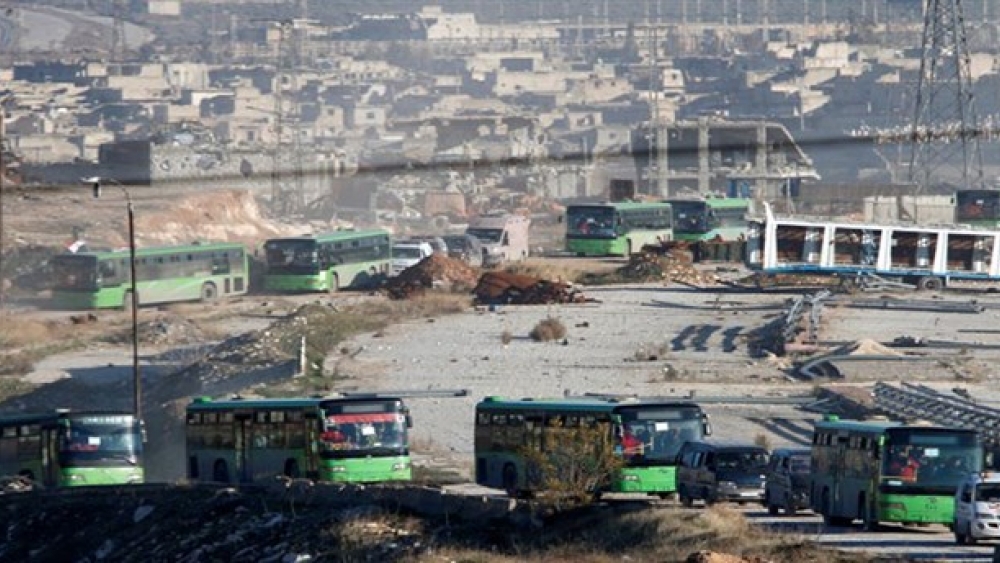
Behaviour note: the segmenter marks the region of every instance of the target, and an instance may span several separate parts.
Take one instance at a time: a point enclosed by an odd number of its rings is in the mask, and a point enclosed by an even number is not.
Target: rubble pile
[[[714,274],[700,271],[694,267],[690,261],[684,255],[664,254],[653,252],[644,252],[630,257],[629,263],[611,272],[602,274],[588,274],[583,276],[580,281],[587,285],[602,285],[618,283],[642,283],[662,280],[668,283],[678,283],[697,286],[714,285],[718,283],[718,279]]]
[[[389,280],[384,289],[392,299],[405,299],[421,294],[428,289],[435,288],[456,291],[467,291],[476,285],[479,274],[478,270],[462,261],[435,253],[411,267],[406,269],[397,276]]]
[[[477,304],[533,304],[578,303],[592,301],[571,284],[546,280],[530,276],[500,271],[484,273],[473,290]]]

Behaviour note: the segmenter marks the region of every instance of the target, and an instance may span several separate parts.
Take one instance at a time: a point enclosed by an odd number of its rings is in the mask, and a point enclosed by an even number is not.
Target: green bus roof
[[[367,229],[363,230],[346,229],[310,235],[306,235],[294,237],[280,237],[269,239],[264,243],[275,241],[304,241],[331,242],[352,240],[377,236],[390,236],[389,231],[382,229]]]
[[[646,202],[624,201],[618,202],[603,202],[585,203],[569,205],[567,209],[575,208],[598,207],[611,208],[620,211],[650,209],[668,209],[671,207],[669,202]]]
[[[198,243],[172,246],[140,247],[136,247],[136,256],[141,257],[188,252],[197,252],[223,250],[242,250],[246,253],[246,246],[240,243]],[[99,259],[106,258],[124,256],[128,256],[130,249],[126,249],[103,251],[91,251],[68,254],[56,255],[59,256],[93,256]]]
[[[667,201],[672,204],[693,203],[704,203],[708,208],[717,209],[742,209],[750,207],[752,200],[745,198],[709,198],[687,199],[678,198]]]
[[[814,423],[815,429],[834,431],[841,430],[850,432],[883,433],[891,429],[921,430],[936,431],[950,431],[975,433],[975,429],[962,428],[940,425],[906,424],[898,421],[880,420],[869,421],[847,420],[819,420]]]
[[[39,424],[55,422],[60,419],[71,419],[92,416],[132,416],[132,412],[122,411],[76,411],[61,409],[47,412],[39,413],[20,413],[12,415],[0,416],[0,426],[7,426],[29,424]]]
[[[606,400],[591,398],[572,399],[568,398],[533,398],[511,399],[500,397],[486,397],[475,406],[484,409],[537,410],[543,409],[552,410],[590,412],[603,412],[610,413],[620,409],[634,407],[673,407],[699,409],[697,404],[680,400],[676,402],[669,402],[630,400]]]
[[[213,399],[206,397],[195,398],[188,406],[188,410],[204,411],[241,409],[297,409],[318,407],[321,403],[338,402],[350,403],[377,402],[390,402],[401,401],[401,398],[385,396],[369,396],[360,394],[355,396],[350,395],[340,396],[336,395],[319,397],[264,398],[242,399],[238,398],[230,399]]]

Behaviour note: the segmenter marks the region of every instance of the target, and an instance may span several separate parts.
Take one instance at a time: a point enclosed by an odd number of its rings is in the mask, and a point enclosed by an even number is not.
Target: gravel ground
[[[641,395],[781,395],[810,393],[814,382],[792,382],[777,361],[749,357],[744,340],[748,332],[763,325],[780,312],[790,294],[701,292],[677,286],[668,288],[660,284],[590,288],[585,293],[601,302],[588,304],[481,308],[462,314],[401,324],[376,335],[360,335],[347,345],[358,353],[340,369],[358,389],[469,389],[468,398],[409,399],[415,420],[413,435],[417,450],[432,452],[437,461],[467,470],[471,464],[474,403],[486,396],[562,396],[566,393],[633,393]],[[823,339],[832,341],[885,340],[904,335],[945,340],[962,339],[961,331],[992,320],[996,312],[990,309],[978,315],[830,308],[824,316]],[[762,433],[772,447],[807,443],[815,414],[786,405],[706,405],[718,438],[752,441]],[[955,385],[957,375],[933,362],[883,364],[866,362],[843,367],[847,379],[860,381],[916,377],[944,389]],[[995,382],[989,365],[998,351],[974,350],[977,379],[960,381],[985,400],[993,399]],[[567,329],[566,338],[550,342],[534,342],[528,335],[535,324],[549,316],[559,319]],[[923,349],[924,353],[953,354],[958,349]],[[502,342],[505,331],[512,336],[508,344]],[[1000,342],[1000,335],[986,336]]]
[[[414,441],[439,454],[449,454],[461,468],[471,463],[473,406],[483,397],[493,395],[513,397],[559,396],[589,392],[649,395],[751,395],[801,393],[811,391],[811,385],[791,384],[774,363],[749,357],[742,339],[747,332],[765,323],[777,310],[740,311],[733,306],[783,305],[786,295],[741,295],[735,298],[654,284],[587,289],[586,293],[601,303],[543,306],[507,306],[470,312],[395,326],[377,336],[366,335],[355,338],[347,347],[362,350],[342,370],[358,388],[399,389],[469,389],[468,398],[410,399],[415,422]],[[814,416],[786,406],[714,406],[708,407],[718,437],[752,439],[763,432],[774,446],[802,441]],[[567,331],[565,338],[549,342],[535,342],[528,335],[538,322],[550,316],[561,320]],[[788,420],[791,430],[775,425],[770,419]],[[503,343],[504,332],[512,335],[508,344]]]

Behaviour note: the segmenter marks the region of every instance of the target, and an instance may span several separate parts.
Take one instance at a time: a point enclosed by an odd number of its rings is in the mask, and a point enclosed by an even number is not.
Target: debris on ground
[[[653,252],[645,252],[632,255],[628,263],[612,272],[599,274],[585,274],[580,281],[587,285],[603,285],[621,283],[639,283],[661,281],[701,287],[708,285],[717,285],[718,279],[714,273],[698,271],[684,255],[664,254]]]
[[[831,353],[835,355],[860,355],[883,356],[899,356],[903,354],[884,345],[872,339],[861,339],[854,342],[836,348]]]
[[[536,277],[500,271],[484,273],[473,290],[477,304],[542,304],[594,302],[572,284],[541,279]]]
[[[476,285],[479,274],[479,270],[460,260],[435,253],[416,264],[406,269],[397,276],[389,280],[384,289],[389,296],[394,299],[405,299],[420,295],[430,288],[454,291],[468,291]]]

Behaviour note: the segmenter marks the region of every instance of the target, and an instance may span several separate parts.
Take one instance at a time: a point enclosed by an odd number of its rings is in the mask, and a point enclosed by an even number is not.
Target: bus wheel
[[[217,460],[213,467],[213,481],[223,483],[229,483],[230,479],[227,465],[225,461],[221,460]]]
[[[218,294],[217,288],[214,283],[209,282],[204,284],[201,289],[201,301],[211,301],[217,298]]]
[[[503,487],[509,497],[513,498],[517,498],[518,494],[518,478],[517,471],[514,465],[509,463],[504,466],[502,474],[502,481]]]
[[[941,278],[934,276],[926,276],[919,279],[917,283],[917,289],[924,291],[938,291],[942,289],[943,285]]]
[[[299,467],[297,461],[293,459],[290,459],[286,461],[284,469],[284,476],[295,479],[300,477],[300,472]]]
[[[625,256],[626,258],[630,258],[633,253],[633,249],[632,242],[630,239],[626,244],[626,252]]]

